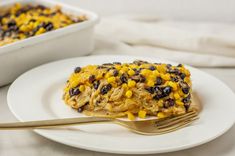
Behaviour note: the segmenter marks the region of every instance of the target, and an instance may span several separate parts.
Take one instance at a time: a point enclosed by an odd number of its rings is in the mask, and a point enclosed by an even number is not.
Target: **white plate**
[[[199,96],[203,105],[203,109],[200,115],[200,119],[190,126],[172,133],[162,135],[150,136],[145,136],[132,133],[118,125],[110,124],[86,125],[70,127],[62,129],[34,130],[39,134],[55,141],[72,146],[85,149],[103,152],[129,154],[139,154],[160,153],[180,150],[196,146],[207,142],[225,133],[234,123],[235,97],[231,90],[219,80],[201,71],[191,67],[188,67],[192,73],[193,89]],[[65,105],[61,98],[63,88],[68,77],[76,66],[83,66],[89,64],[99,64],[116,61],[125,62],[130,62],[136,59],[146,60],[152,62],[160,62],[175,63],[155,58],[149,58],[129,56],[90,56],[64,60],[47,64],[29,71],[18,78],[10,87],[7,98],[10,109],[17,118],[21,121],[39,120],[56,118],[60,118],[80,116],[80,114]]]

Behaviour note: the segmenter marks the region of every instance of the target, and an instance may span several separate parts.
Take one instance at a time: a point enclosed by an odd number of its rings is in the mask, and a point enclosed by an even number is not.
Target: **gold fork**
[[[77,118],[56,119],[52,120],[30,121],[26,122],[4,123],[0,124],[0,130],[9,130],[24,129],[45,128],[51,128],[63,126],[67,126],[84,124],[97,123],[114,123],[122,126],[134,132],[145,135],[157,135],[171,132],[177,130],[186,126],[190,124],[194,121],[198,119],[198,113],[194,111],[192,111],[185,114],[165,119],[151,119],[141,120],[131,121],[123,120],[116,118],[91,117]]]

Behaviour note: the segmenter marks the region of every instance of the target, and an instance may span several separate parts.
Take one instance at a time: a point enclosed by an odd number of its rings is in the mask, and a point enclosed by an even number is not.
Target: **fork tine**
[[[179,118],[175,120],[171,121],[173,120],[165,122],[161,122],[160,124],[158,123],[156,123],[156,127],[160,129],[161,128],[168,127],[174,125],[178,123],[183,122],[187,120],[189,120],[195,117],[197,117],[197,114],[192,114],[190,115],[182,117],[184,118]]]
[[[173,126],[161,129],[160,129],[156,132],[167,133],[178,130],[179,129],[191,124],[191,123],[199,118],[200,117],[197,117],[193,118],[184,122],[182,122],[178,124],[173,125]]]
[[[179,129],[183,128],[189,125],[194,121],[198,119],[200,117],[197,117],[193,118],[184,122],[182,122],[179,124],[166,128],[161,129],[157,129],[153,132],[149,133],[145,133],[136,131],[134,131],[141,134],[150,135],[159,135],[164,134],[175,131]]]
[[[159,135],[164,134],[175,131],[182,128],[187,126],[189,125],[194,121],[198,119],[198,117],[190,120],[188,120],[187,121],[180,123],[182,124],[178,124],[176,127],[176,125],[173,127],[163,129],[159,130],[160,129],[155,129],[155,131],[151,132],[145,132],[133,130],[132,131],[140,134],[149,135]]]
[[[177,121],[181,119],[183,119],[196,114],[196,115],[198,114],[194,111],[187,113],[182,115],[176,116],[172,118],[164,119],[157,120],[157,125],[160,125],[175,121]]]

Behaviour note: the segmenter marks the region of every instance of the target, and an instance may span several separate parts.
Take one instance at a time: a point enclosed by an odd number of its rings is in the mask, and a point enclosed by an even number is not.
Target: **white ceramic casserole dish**
[[[25,39],[12,43],[5,45],[0,47],[0,86],[5,85],[13,81],[17,77],[24,72],[34,67],[44,63],[65,58],[77,56],[88,55],[92,51],[94,46],[93,33],[94,27],[98,20],[98,17],[95,13],[75,7],[64,4],[59,2],[46,0],[10,0],[3,2],[0,6],[0,10],[11,6],[17,2],[23,4],[41,4],[45,6],[50,7],[57,5],[61,6],[62,12],[73,15],[78,15],[85,14],[88,18],[88,20],[83,22],[70,25],[66,27],[55,30],[36,36]]]

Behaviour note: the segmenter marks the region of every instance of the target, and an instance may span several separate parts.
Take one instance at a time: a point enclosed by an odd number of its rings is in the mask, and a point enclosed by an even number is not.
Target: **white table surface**
[[[60,144],[49,140],[29,130],[19,130],[17,131],[0,131],[0,156],[74,156],[78,156],[82,155],[87,156],[113,156],[117,154],[109,154],[90,151],[75,148]],[[198,156],[196,155],[205,156],[211,155],[214,156],[235,156],[235,124],[229,131],[220,137],[210,142],[200,146],[185,150],[181,151],[163,154],[159,154],[159,155],[163,156]],[[228,85],[235,92],[235,68],[224,68],[210,69],[204,68],[202,70],[212,74],[220,79]],[[4,122],[17,121],[10,111],[7,105],[7,101],[6,97],[9,86],[4,87],[0,88],[0,122]],[[158,156],[158,154],[157,154],[154,155]]]

